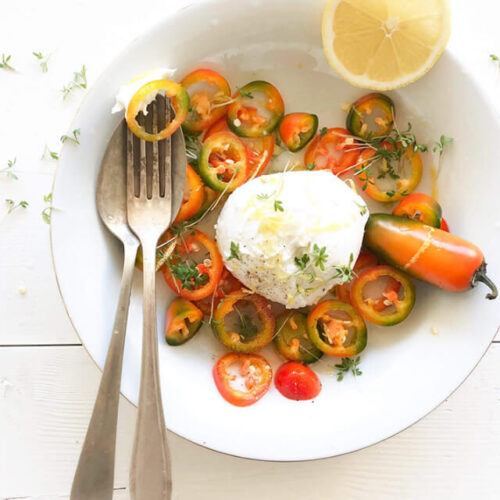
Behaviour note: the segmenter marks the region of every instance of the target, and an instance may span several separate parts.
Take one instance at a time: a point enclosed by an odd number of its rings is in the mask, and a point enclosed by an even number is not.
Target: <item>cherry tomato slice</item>
[[[398,205],[393,209],[392,214],[397,216],[404,217],[419,221],[427,225],[439,228],[441,226],[442,212],[441,206],[439,204],[435,199],[428,195],[423,193],[413,193],[400,201]]]
[[[241,407],[252,405],[262,398],[269,389],[272,379],[272,369],[270,365],[262,356],[255,354],[229,353],[220,358],[213,368],[213,377],[217,388],[223,398],[231,404]],[[237,388],[234,384],[238,377],[234,374],[230,373],[229,368],[237,364],[239,367],[238,373],[244,380],[243,388]]]
[[[243,143],[233,134],[229,132],[218,132],[207,139],[203,144],[200,157],[199,168],[200,175],[205,183],[213,189],[220,192],[224,191],[231,192],[239,186],[244,183],[247,177],[247,158],[246,149]]]
[[[375,150],[370,148],[363,150],[360,156],[360,165],[359,169],[355,170],[356,175],[356,179],[368,196],[377,201],[385,203],[391,203],[402,199],[416,189],[422,177],[423,170],[423,166],[420,154],[414,151],[412,146],[408,146],[402,157],[402,161],[404,166],[408,165],[411,169],[411,174],[407,177],[401,177],[400,173],[392,163],[388,163],[385,159],[377,158]],[[380,188],[378,184],[379,179],[391,179],[391,187],[386,189]],[[384,142],[380,145],[387,150],[393,150],[394,146],[388,142]]]
[[[366,326],[362,318],[356,310],[349,304],[335,300],[327,300],[317,304],[309,313],[307,322],[309,337],[316,347],[328,355],[340,357],[349,357],[359,353],[366,347],[367,339],[367,335]]]
[[[186,184],[184,198],[176,218],[174,224],[187,220],[195,216],[200,209],[202,205],[204,197],[203,184],[201,179],[191,166],[188,164],[186,174]]]
[[[202,311],[192,303],[182,298],[177,298],[172,302],[167,311],[166,318],[166,340],[169,345],[174,346],[182,345],[195,335],[200,328],[202,323],[203,315]]]
[[[265,172],[266,168],[271,160],[274,152],[275,140],[273,135],[266,136],[254,138],[242,137],[239,138],[245,144],[247,155],[247,180],[261,175]],[[208,139],[209,137],[217,132],[224,131],[230,131],[225,118],[222,118],[211,126],[205,133],[204,140]]]
[[[224,103],[230,101],[231,97],[230,87],[226,79],[218,73],[210,69],[197,69],[188,74],[182,79],[181,84],[190,96],[190,109],[182,126],[185,131],[191,134],[199,132],[207,128],[226,114],[227,107]]]
[[[377,137],[386,136],[393,129],[395,109],[391,99],[383,94],[377,93],[370,93],[360,98],[352,104],[347,117],[346,124],[347,129],[355,136],[365,140],[370,140]]]
[[[441,220],[440,229],[446,232],[448,232],[450,231],[449,226],[447,222],[443,217]]]
[[[289,399],[298,401],[303,400],[311,400],[318,396],[322,387],[321,383],[317,375],[309,367],[297,362],[291,361],[282,365],[277,371],[275,377],[275,385],[279,392],[285,397]]]
[[[275,329],[275,319],[271,311],[271,305],[265,298],[259,295],[241,290],[229,294],[219,301],[212,322],[212,328],[216,337],[227,347],[232,350],[238,352],[250,353],[262,348],[271,342]],[[241,321],[238,333],[228,328],[225,323],[226,317],[233,311],[239,311],[235,306],[239,303],[247,303],[252,305],[256,312],[259,320],[260,326],[255,325],[239,313]]]
[[[415,304],[415,288],[412,282],[407,275],[387,265],[382,265],[363,271],[354,281],[351,290],[351,301],[353,305],[365,319],[378,325],[387,326],[391,326],[399,323],[408,317]],[[365,287],[371,282],[377,281],[380,277],[389,277],[390,279],[388,286],[382,294],[382,300],[369,298],[364,295]],[[399,288],[403,288],[403,297],[399,298]]]
[[[176,250],[167,263],[162,269],[164,278],[169,287],[182,298],[195,301],[202,299],[210,295],[215,289],[221,277],[223,266],[222,257],[215,241],[210,238],[199,230],[190,230],[182,236]],[[181,257],[188,256],[192,252],[200,251],[204,247],[208,252],[208,258],[204,259],[204,263],[197,265]]]
[[[277,88],[265,81],[254,81],[247,84],[238,91],[233,97],[234,101],[228,106],[227,121],[228,125],[233,132],[239,136],[246,137],[258,137],[269,135],[278,125],[284,113],[284,102]]]
[[[353,166],[358,162],[359,154],[356,141],[346,129],[340,128],[331,128],[326,131],[322,130],[318,136],[309,144],[305,154],[304,162],[308,170],[316,170],[329,169],[335,174],[339,174]]]
[[[129,102],[126,113],[126,121],[131,131],[139,138],[149,142],[156,142],[164,139],[170,136],[181,126],[187,115],[189,104],[189,96],[183,87],[177,83],[167,80],[156,80],[146,84],[137,91]],[[145,128],[137,122],[137,117],[144,102],[149,100],[151,96],[155,96],[161,91],[165,91],[166,97],[170,98],[175,112],[175,116],[165,128],[155,133],[146,132]]]
[[[302,149],[313,137],[316,133],[318,126],[318,118],[316,115],[307,113],[292,113],[284,116],[280,124],[279,129],[281,140],[290,151],[296,152]]]

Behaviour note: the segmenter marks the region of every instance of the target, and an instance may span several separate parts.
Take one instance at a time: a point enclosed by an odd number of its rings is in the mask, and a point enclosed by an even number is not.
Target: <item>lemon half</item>
[[[427,73],[439,58],[447,43],[450,31],[450,18],[448,0],[329,0],[323,14],[322,35],[324,51],[330,65],[346,80],[355,86],[377,90],[387,90],[405,86]]]

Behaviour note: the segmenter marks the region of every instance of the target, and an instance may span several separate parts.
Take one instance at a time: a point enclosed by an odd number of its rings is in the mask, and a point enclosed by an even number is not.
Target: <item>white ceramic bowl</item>
[[[307,402],[293,402],[282,397],[274,387],[258,404],[244,409],[229,405],[218,394],[210,374],[215,359],[225,351],[208,331],[202,331],[184,347],[170,348],[163,342],[164,314],[172,295],[160,278],[157,296],[162,388],[167,427],[181,436],[212,449],[244,457],[271,460],[299,460],[321,458],[353,451],[384,439],[411,425],[444,400],[467,376],[487,349],[500,320],[498,303],[486,301],[483,287],[460,295],[447,293],[422,284],[417,285],[417,304],[412,314],[403,324],[390,328],[369,327],[369,341],[361,361],[362,376],[337,382],[333,367],[338,360],[331,358],[316,366],[324,387],[318,399]],[[364,93],[340,80],[326,64],[321,48],[320,21],[323,2],[296,0],[252,0],[241,2],[214,0],[186,7],[131,44],[103,74],[88,95],[76,118],[75,127],[81,129],[81,146],[64,148],[55,182],[54,205],[60,209],[52,214],[52,242],[54,263],[60,289],[73,325],[96,363],[102,368],[109,341],[118,293],[122,259],[119,245],[100,223],[95,204],[96,179],[106,144],[120,117],[109,114],[118,87],[132,77],[157,66],[177,67],[179,77],[195,67],[210,66],[222,71],[234,88],[254,79],[270,80],[281,90],[288,111],[310,111],[319,115],[321,126],[344,126],[345,114],[339,107]],[[439,198],[452,231],[477,243],[490,261],[490,276],[500,282],[498,251],[500,247],[499,231],[494,229],[500,210],[498,187],[497,145],[500,129],[488,103],[450,54],[446,52],[432,71],[415,84],[390,94],[396,102],[399,123],[404,127],[410,118],[421,142],[436,139],[442,133],[456,139],[447,153],[439,183]],[[138,395],[141,340],[141,288],[138,274],[133,292],[125,352],[122,385],[123,394],[135,403]],[[270,346],[263,352],[276,369],[280,361]],[[420,189],[429,191],[428,173]],[[432,159],[428,154],[425,159],[427,173]]]

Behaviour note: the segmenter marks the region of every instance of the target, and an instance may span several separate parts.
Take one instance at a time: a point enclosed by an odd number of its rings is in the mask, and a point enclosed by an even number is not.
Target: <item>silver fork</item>
[[[158,357],[158,349],[155,290],[155,268],[156,248],[159,238],[170,225],[172,217],[172,184],[171,177],[172,161],[186,161],[182,134],[176,134],[183,143],[174,148],[175,137],[158,143],[147,143],[139,139],[128,130],[127,141],[127,210],[129,226],[141,242],[143,253],[143,337],[141,377],[137,424],[130,473],[130,489],[132,498],[138,500],[167,500],[171,498],[172,485],[171,476],[171,468],[160,388]],[[150,105],[150,110],[145,119],[145,129],[150,131],[157,127],[163,128],[165,119],[169,120],[170,108],[159,98]]]

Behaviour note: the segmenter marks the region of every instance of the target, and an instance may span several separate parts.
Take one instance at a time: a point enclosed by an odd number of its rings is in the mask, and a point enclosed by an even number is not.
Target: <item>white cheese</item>
[[[218,218],[216,229],[217,241],[227,267],[245,286],[271,300],[282,304],[289,308],[298,308],[314,304],[335,285],[342,282],[339,272],[340,267],[352,267],[358,256],[368,215],[368,210],[362,198],[329,171],[303,171],[282,173],[258,177],[237,188],[229,197]],[[325,258],[323,270],[316,259],[317,249],[324,249]],[[239,259],[231,259],[231,241],[239,246]],[[302,270],[295,259],[304,259],[308,262]]]

